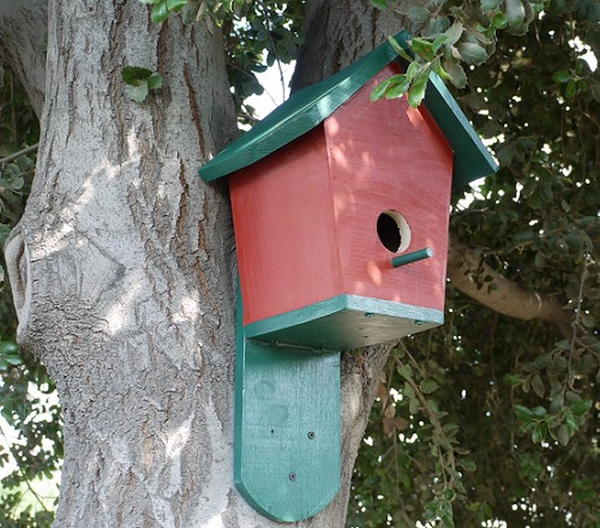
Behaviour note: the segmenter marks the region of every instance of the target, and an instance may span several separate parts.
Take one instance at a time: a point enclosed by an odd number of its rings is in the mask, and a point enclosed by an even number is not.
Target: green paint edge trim
[[[236,311],[236,354],[234,376],[235,400],[234,423],[234,483],[237,489],[251,507],[267,518],[280,522],[296,522],[312,517],[327,507],[333,500],[339,492],[341,487],[341,431],[340,435],[340,448],[338,464],[340,469],[340,477],[335,488],[324,499],[302,518],[279,518],[274,516],[260,505],[254,498],[251,492],[244,483],[242,471],[243,447],[242,437],[244,385],[243,381],[245,374],[245,359],[247,335],[243,323],[243,309],[241,293],[241,289],[238,284],[237,290]],[[340,393],[340,421],[341,419],[341,391]],[[268,343],[261,342],[261,346],[268,346]],[[328,351],[334,353],[342,354],[338,351]]]
[[[450,143],[454,154],[453,189],[461,188],[476,179],[490,175],[498,171],[499,167],[489,151],[448,89],[442,79],[433,71],[429,78],[429,82],[424,101],[425,105]]]
[[[440,324],[444,324],[444,312],[436,309],[415,306],[397,302],[366,297],[355,295],[344,294],[324,300],[300,309],[294,310],[252,323],[244,327],[245,335],[249,338],[253,338],[306,323],[310,321],[330,315],[343,310],[353,310]]]
[[[367,82],[388,64],[400,58],[387,41],[353,64],[321,82],[297,92],[251,129],[229,145],[199,170],[200,176],[207,182],[215,180],[255,163],[303,135],[319,124],[350,98]],[[432,72],[425,97],[424,103],[450,144],[455,154],[454,177],[453,188],[459,188],[476,179],[496,172],[499,167],[457,103],[439,76]],[[410,51],[408,42],[410,34],[403,30],[394,37],[403,48]]]

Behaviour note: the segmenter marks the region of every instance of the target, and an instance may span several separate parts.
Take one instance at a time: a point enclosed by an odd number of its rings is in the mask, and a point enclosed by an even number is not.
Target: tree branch
[[[16,75],[28,94],[35,113],[40,117],[44,98],[46,52],[47,42],[47,0],[24,0],[16,2],[12,0],[0,0],[0,63],[9,67]]]
[[[459,290],[492,310],[511,317],[523,320],[539,319],[556,324],[564,335],[570,335],[570,318],[555,298],[546,297],[535,291],[526,289],[503,276],[484,263],[473,251],[455,239],[451,237],[448,259],[448,276],[452,282]],[[479,275],[492,277],[490,283],[495,285],[496,289],[478,288],[475,278],[475,271]]]

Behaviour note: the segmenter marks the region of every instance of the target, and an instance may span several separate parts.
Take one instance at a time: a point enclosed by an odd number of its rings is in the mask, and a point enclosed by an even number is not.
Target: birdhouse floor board
[[[393,340],[411,334],[423,331],[444,324],[444,313],[439,310],[353,295],[340,295],[312,305],[250,324],[244,330],[247,336],[266,342],[277,342],[333,350],[346,350]]]
[[[267,517],[284,522],[294,522],[313,516],[327,506],[339,491],[341,466],[340,351],[299,352],[298,347],[275,346],[245,338],[240,317],[237,328],[235,443],[234,475],[237,488],[252,507]]]

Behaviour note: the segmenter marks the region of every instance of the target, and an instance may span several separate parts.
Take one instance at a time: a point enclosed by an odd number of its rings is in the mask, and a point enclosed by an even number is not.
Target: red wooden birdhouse
[[[199,173],[207,182],[228,175],[234,222],[243,306],[243,323],[247,337],[336,350],[342,350],[387,341],[442,324],[443,320],[451,188],[496,171],[496,164],[439,78],[431,77],[425,101],[417,110],[408,106],[406,98],[370,102],[370,93],[379,83],[402,70],[395,51],[387,42],[339,74],[298,93],[204,166]],[[400,34],[396,40],[406,43]]]
[[[208,182],[228,175],[233,213],[241,293],[237,325],[235,440],[234,478],[239,491],[254,508],[275,520],[293,522],[313,515],[330,503],[340,486],[340,356],[342,350],[387,341],[442,324],[443,318],[451,189],[496,171],[496,165],[451,95],[437,76],[430,77],[424,104],[418,109],[410,108],[404,99],[370,102],[370,93],[380,82],[402,70],[396,52],[387,42],[340,73],[296,94],[203,167],[199,173]],[[407,47],[403,33],[395,39]]]

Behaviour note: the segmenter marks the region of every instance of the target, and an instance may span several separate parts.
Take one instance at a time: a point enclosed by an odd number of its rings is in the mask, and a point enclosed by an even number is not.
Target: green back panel
[[[333,349],[342,351],[399,339],[404,336],[426,330],[444,324],[444,313],[438,310],[389,301],[353,295],[341,295],[306,307],[279,315],[249,325],[245,328],[246,336],[270,342],[280,342],[316,348]]]
[[[340,352],[326,351],[317,352],[306,348],[272,344],[246,339],[239,317],[237,328],[235,444],[235,481],[237,488],[251,506],[265,516],[283,522],[294,522],[313,516],[327,506],[339,491],[341,468]],[[242,311],[238,303],[238,315]]]
[[[205,181],[212,181],[250,165],[274,152],[315,127],[336,110],[389,63],[394,60],[398,60],[398,56],[389,43],[385,42],[356,62],[331,77],[297,92],[251,129],[227,147],[199,170],[200,174]],[[454,186],[459,187],[477,178],[491,174],[497,170],[497,165],[453,97],[436,74],[431,74],[424,104],[437,122],[455,152]],[[394,37],[408,51],[409,34],[405,30]]]

